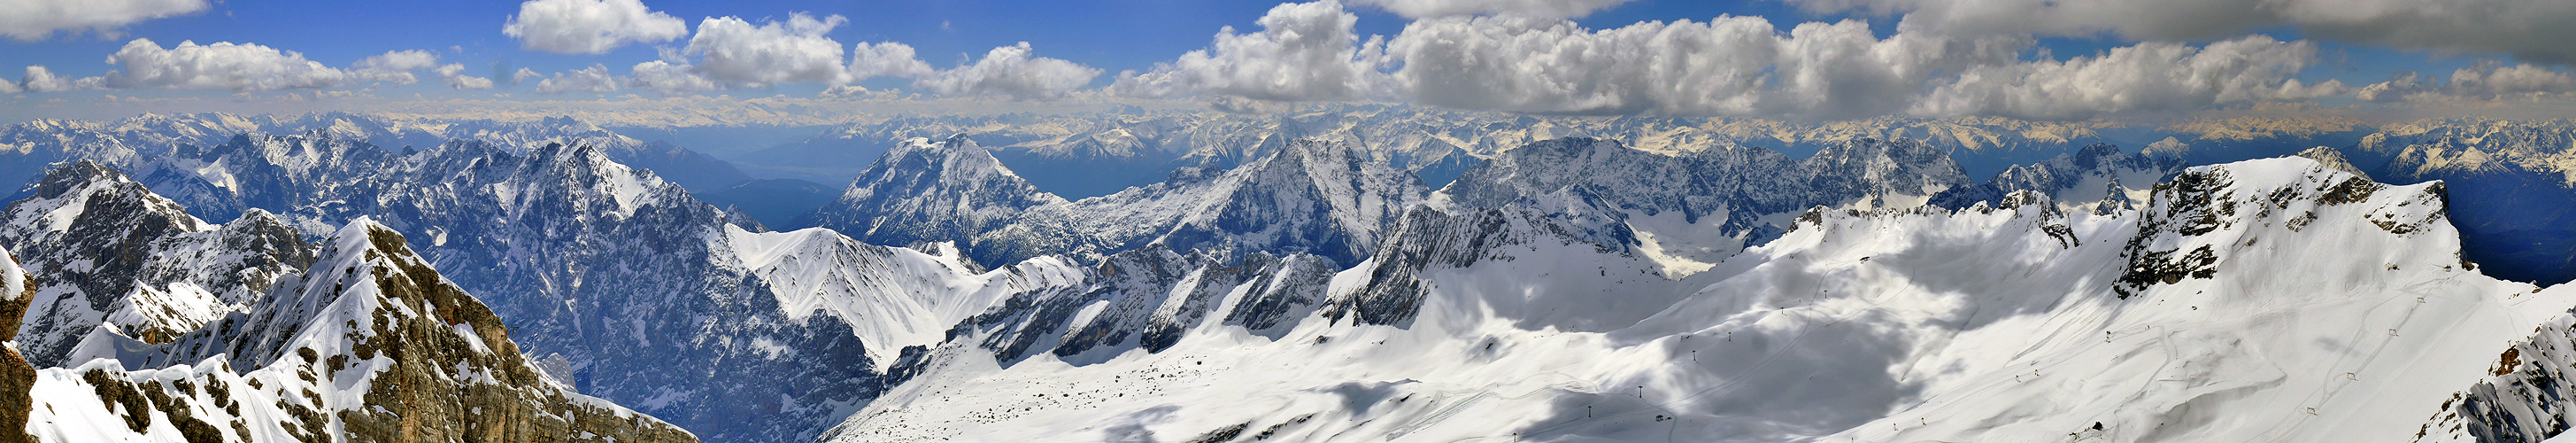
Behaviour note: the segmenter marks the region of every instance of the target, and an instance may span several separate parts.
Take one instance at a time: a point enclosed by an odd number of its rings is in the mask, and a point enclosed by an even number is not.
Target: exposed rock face
[[[231,223],[211,226],[191,216],[176,203],[159,196],[111,168],[83,160],[69,162],[49,173],[28,199],[12,203],[0,216],[11,222],[0,228],[0,242],[15,250],[34,252],[21,257],[35,275],[47,276],[27,303],[33,313],[14,331],[27,336],[20,341],[32,363],[44,367],[82,364],[69,360],[76,344],[103,325],[108,333],[159,343],[241,308],[274,282],[313,261],[315,248],[278,218],[253,208]]]
[[[1038,288],[1017,292],[984,313],[961,322],[948,333],[950,346],[976,346],[993,352],[1000,359],[1012,363],[1038,352],[1048,352],[1071,362],[1096,362],[1137,347],[1156,353],[1169,348],[1191,329],[1214,316],[1260,333],[1275,333],[1281,321],[1292,321],[1315,309],[1332,272],[1326,258],[1302,254],[1282,258],[1263,253],[1231,258],[1201,250],[1185,255],[1157,245],[1111,255],[1086,275],[1081,284]],[[1092,315],[1077,315],[1095,304],[1099,307]]]
[[[28,419],[33,405],[29,394],[36,380],[36,371],[23,357],[14,346],[0,347],[0,443],[36,442],[26,432]],[[20,268],[13,254],[0,247],[0,342],[14,340],[17,333],[17,326],[34,294],[33,278]]]
[[[103,359],[77,368],[46,369],[39,382],[38,435],[66,441],[176,437],[190,441],[561,441],[694,442],[693,435],[660,421],[578,393],[543,375],[522,356],[497,315],[438,274],[392,230],[363,218],[336,233],[314,268],[276,287],[248,309],[162,345],[123,344],[125,364],[163,369],[130,370]],[[91,423],[125,421],[126,427],[94,427]]]
[[[2292,232],[2301,232],[2321,219],[2358,219],[2388,234],[2403,237],[2419,235],[2448,224],[2447,188],[2439,183],[2414,187],[2405,192],[2383,192],[2391,187],[2305,159],[2296,157],[2242,162],[2221,167],[2192,168],[2157,186],[2152,199],[2139,210],[2138,233],[2127,241],[2122,256],[2129,260],[2113,289],[2123,299],[2160,284],[2169,285],[2188,279],[2212,279],[2219,270],[2219,254],[2214,248],[2229,248],[2252,244],[2260,239],[2235,240],[2245,231],[2270,227],[2274,223]],[[2268,178],[2270,187],[2243,186],[2236,183],[2239,173]],[[2280,177],[2293,177],[2286,183],[2278,183]]]

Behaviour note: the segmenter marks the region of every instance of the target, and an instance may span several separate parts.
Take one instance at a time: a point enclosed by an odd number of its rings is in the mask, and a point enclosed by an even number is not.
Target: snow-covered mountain
[[[1367,159],[1352,145],[1316,140],[1296,141],[1258,161],[1229,170],[1184,167],[1163,182],[1132,188],[1107,196],[1070,201],[1042,192],[963,135],[939,143],[917,138],[889,154],[853,183],[840,199],[817,210],[805,219],[877,244],[902,245],[952,241],[979,263],[1005,264],[1045,255],[1067,254],[1086,261],[1155,244],[1176,251],[1206,249],[1228,255],[1260,250],[1280,254],[1310,253],[1349,263],[1369,254],[1379,241],[1376,233],[1391,226],[1403,210],[1428,194],[1415,175]]]
[[[112,335],[94,335],[83,351],[96,358],[74,367],[41,369],[31,390],[36,403],[26,428],[40,441],[241,441],[250,442],[434,440],[695,442],[695,437],[677,427],[602,400],[574,393],[525,360],[499,318],[409,250],[403,237],[386,227],[361,218],[331,236],[311,269],[282,281],[244,309],[158,345],[136,342]]]
[[[1937,148],[1909,139],[1857,139],[1827,147],[1806,159],[1792,159],[1785,154],[1762,148],[1725,148],[1669,155],[1643,151],[1612,140],[1570,138],[1539,142],[1509,151],[1473,168],[1440,192],[1441,198],[1454,205],[1481,208],[1527,208],[1586,232],[1589,242],[1642,246],[1641,252],[1671,259],[1675,275],[1691,273],[1777,235],[1789,217],[1815,206],[1864,209],[1917,207],[1933,195],[1969,184],[1959,167]]]
[[[2439,179],[2452,189],[2453,222],[2462,230],[2469,259],[2487,266],[2487,273],[2505,278],[2553,284],[2576,279],[2576,227],[2576,184],[2576,124],[2565,120],[2536,121],[2446,120],[2393,125],[2360,141],[2347,152],[2357,166],[2371,171],[2371,176],[2394,183],[2416,183]]]
[[[30,198],[11,203],[0,215],[10,222],[0,228],[0,245],[30,253],[16,257],[33,273],[47,277],[31,288],[34,294],[24,321],[16,330],[18,346],[37,367],[81,364],[65,359],[85,337],[104,333],[158,344],[244,308],[279,279],[301,270],[314,259],[315,248],[277,217],[258,209],[246,210],[234,221],[216,226],[189,215],[178,203],[165,199],[113,169],[81,159],[58,166],[32,189]]]
[[[976,236],[1015,221],[1023,212],[1042,205],[1066,203],[1064,199],[1039,190],[1007,168],[973,141],[963,136],[953,136],[941,141],[913,139],[901,144],[876,161],[834,201],[800,218],[795,225],[827,227],[865,242],[883,245],[910,245],[933,242],[955,242],[961,247],[977,250]]]
[[[879,340],[935,342],[939,330],[982,307],[935,310],[911,329],[883,324],[915,312],[833,312],[849,300],[886,291],[923,294],[935,306],[950,294],[918,279],[888,279],[885,272],[858,272],[867,259],[931,267],[940,278],[971,278],[962,265],[914,252],[867,247],[819,230],[858,251],[836,256],[778,258],[764,247],[800,243],[742,231],[724,215],[651,174],[614,163],[596,150],[556,146],[525,156],[477,142],[459,142],[400,158],[360,178],[337,177],[281,217],[255,208],[227,226],[208,225],[111,169],[85,161],[72,161],[12,208],[11,245],[47,252],[30,258],[31,269],[65,274],[58,285],[40,285],[37,314],[28,316],[30,352],[74,368],[96,356],[140,361],[136,348],[168,347],[177,333],[221,326],[244,328],[230,333],[287,334],[303,329],[291,320],[246,327],[225,316],[261,312],[250,296],[315,259],[296,228],[334,227],[324,238],[358,224],[410,231],[426,261],[452,269],[446,280],[470,292],[498,294],[488,299],[531,353],[567,360],[566,386],[687,419],[679,422],[732,441],[792,440],[838,416],[834,408],[865,399],[878,368],[868,358],[892,360],[896,345],[870,355]],[[743,419],[746,403],[684,402],[674,392],[809,400],[818,403]],[[155,365],[196,365],[216,352],[249,359],[241,350],[191,348],[200,353],[152,358]],[[372,149],[361,144],[297,141],[315,149]],[[118,283],[138,289],[119,291],[82,287]],[[809,277],[776,269],[797,262]],[[257,368],[269,363],[236,361],[230,367]],[[927,340],[903,333],[930,330]]]
[[[2538,370],[2562,347],[2565,315],[2576,293],[2486,278],[2460,259],[2441,184],[2386,186],[2303,159],[2275,159],[2193,168],[2157,185],[2136,208],[2103,215],[2069,210],[2032,189],[1961,209],[1811,210],[1779,238],[1696,274],[1666,279],[1660,259],[1622,245],[1597,243],[1542,211],[1427,207],[1413,212],[1370,260],[1328,278],[1317,310],[1258,335],[1210,315],[1164,327],[1188,332],[1148,352],[1023,354],[999,343],[1061,344],[1078,334],[1015,340],[1024,321],[969,322],[899,385],[833,430],[833,441],[1028,440],[1455,440],[1922,441],[2377,440],[2409,435],[2453,442],[2477,438],[2456,425],[2467,420],[2544,436],[2558,401]],[[1157,265],[1196,260],[1185,254],[1144,248],[1114,256],[1101,268],[1147,281],[1184,282],[1157,306],[1214,306],[1217,313],[1260,300],[1264,284],[1226,276],[1215,289],[1198,286],[1212,268]],[[1083,303],[1010,303],[995,314],[1069,311],[1060,324],[1083,323],[1143,304],[1094,297]]]
[[[1046,191],[1075,198],[1099,196],[1163,180],[1168,171],[1181,167],[1228,169],[1266,157],[1297,139],[1325,139],[1360,146],[1370,160],[1415,173],[1437,187],[1476,163],[1515,148],[1547,140],[1575,137],[1615,140],[1634,148],[1669,155],[1716,149],[1763,147],[1800,157],[1856,139],[1912,139],[1956,154],[1969,170],[1983,175],[2010,165],[2039,161],[2081,146],[2129,136],[2165,138],[2162,131],[2117,130],[2100,123],[2054,123],[1991,119],[1938,119],[1892,118],[1812,124],[1756,119],[1538,116],[1376,105],[1320,105],[1311,109],[1275,114],[1238,114],[1199,110],[1142,111],[1133,109],[1058,115],[1007,114],[1003,115],[904,116],[851,123],[823,131],[811,139],[733,158],[747,167],[781,176],[830,183],[848,181],[879,153],[912,138],[940,138],[964,133],[990,147],[995,156]]]
[[[149,163],[178,160],[166,166],[178,173],[218,174],[246,166],[218,164],[216,159],[283,161],[279,152],[258,152],[246,157],[235,151],[279,149],[274,140],[236,141],[243,134],[304,135],[309,140],[371,145],[382,149],[385,156],[398,156],[410,149],[426,149],[454,139],[481,140],[523,152],[551,144],[584,143],[599,146],[622,163],[654,170],[695,189],[717,189],[751,179],[727,163],[678,146],[626,137],[585,121],[562,117],[528,121],[406,119],[353,113],[330,112],[290,116],[244,116],[220,113],[168,115],[149,114],[112,121],[42,120],[0,127],[0,180],[33,179],[54,162],[85,158],[144,177],[153,174]],[[306,170],[331,165],[282,162],[252,167],[283,167],[300,174],[323,172]],[[185,200],[174,190],[164,193]]]
[[[758,224],[695,199],[683,188],[647,171],[619,164],[594,145],[548,145],[528,152],[477,141],[455,141],[359,167],[310,185],[277,209],[282,219],[311,236],[324,236],[359,220],[371,220],[417,240],[413,247],[467,292],[481,294],[530,354],[562,358],[566,381],[580,391],[648,412],[710,439],[724,441],[792,441],[807,438],[874,395],[905,346],[934,345],[954,322],[985,309],[974,297],[1012,287],[1054,285],[1041,271],[983,273],[950,250],[944,255],[865,245],[825,230],[765,234],[741,228]],[[281,169],[238,168],[230,175],[170,175],[154,189],[215,189],[212,176],[248,182],[280,180]],[[319,132],[271,138],[278,146],[349,151],[319,156],[348,156],[375,148]]]
[[[2001,203],[2014,192],[2029,191],[2045,196],[2065,210],[2109,215],[2144,201],[2152,186],[2181,171],[2186,166],[2180,157],[2154,153],[2128,153],[2113,145],[2097,144],[2073,153],[2025,166],[2013,166],[1977,186],[1956,188],[1934,196],[1929,204],[1952,209],[1966,208],[1980,202]]]

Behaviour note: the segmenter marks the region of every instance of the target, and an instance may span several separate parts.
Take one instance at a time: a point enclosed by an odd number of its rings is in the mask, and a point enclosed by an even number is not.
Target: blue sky
[[[705,17],[782,18],[793,12],[844,16],[851,22],[828,33],[840,42],[897,41],[916,47],[933,66],[944,67],[997,46],[1029,41],[1043,54],[1110,70],[1147,69],[1182,53],[1207,46],[1209,37],[1225,26],[1249,28],[1274,2],[1170,0],[1050,1],[941,0],[925,1],[663,1],[645,4],[695,25]],[[398,2],[357,2],[314,0],[267,0],[216,3],[206,12],[127,25],[115,39],[88,32],[64,33],[43,41],[0,40],[0,66],[46,65],[62,75],[99,75],[112,67],[101,60],[133,38],[149,38],[166,46],[183,40],[248,42],[301,52],[311,59],[339,67],[389,50],[424,49],[438,51],[443,60],[487,68],[492,63],[553,73],[604,62],[616,67],[658,58],[654,45],[631,45],[604,55],[566,55],[524,50],[501,30],[505,19],[519,10],[520,1]],[[1764,16],[1778,22],[1814,17],[1777,2],[1638,0],[1576,20],[1590,27],[1615,27],[1648,20],[1706,19],[1723,14]],[[1360,17],[1360,35],[1394,35],[1408,20],[1380,10],[1353,8]],[[2070,44],[2099,45],[2097,41],[2068,39]]]
[[[2183,24],[2144,30],[2118,28],[2125,17],[2098,17],[2102,31],[2022,29],[2008,23],[2089,19],[2081,15],[1952,19],[1943,29],[1954,35],[2021,37],[2018,61],[2059,61],[2144,44],[2180,44],[2189,49],[2258,35],[2302,46],[2290,49],[2307,59],[2255,84],[2267,88],[2340,82],[2312,93],[2273,94],[2251,99],[2227,85],[2199,85],[2199,94],[2140,105],[2118,91],[2065,99],[2109,101],[2072,110],[1978,102],[2012,95],[2054,101],[2060,92],[1967,84],[1955,75],[1904,79],[1915,101],[1853,110],[1836,106],[1760,104],[1744,106],[1657,102],[1653,93],[1579,91],[1569,96],[1497,101],[1432,95],[1414,84],[1441,78],[1405,76],[1390,65],[1358,74],[1377,82],[1366,88],[1328,88],[1320,95],[1247,86],[1242,81],[1294,82],[1296,73],[1316,68],[1291,66],[1270,74],[1231,72],[1238,84],[1209,83],[1206,76],[1157,89],[1152,98],[1200,99],[1233,96],[1278,100],[1374,99],[1519,112],[1686,114],[1807,113],[1830,119],[1888,113],[2074,118],[2145,109],[2242,106],[2256,101],[2295,101],[2337,106],[2356,104],[2358,91],[2405,71],[2434,75],[2415,97],[2487,99],[2551,97],[2569,92],[2557,78],[2498,91],[2444,90],[2440,78],[2461,68],[2529,65],[2541,72],[2566,77],[2562,59],[2576,50],[2491,43],[2502,30],[2444,40],[2438,27],[2426,44],[2373,41],[2362,21],[2301,17],[2294,11],[2264,11],[2278,16],[2237,29],[2175,37],[2158,33],[2192,32]],[[379,97],[566,99],[656,94],[633,84],[610,92],[531,96],[531,85],[509,85],[509,72],[522,67],[549,76],[601,64],[620,82],[638,81],[631,67],[687,46],[690,39],[624,45],[603,54],[564,54],[525,49],[520,39],[502,33],[504,21],[523,8],[520,1],[424,2],[281,1],[221,2],[173,17],[137,19],[99,31],[81,27],[32,39],[0,39],[0,73],[13,78],[19,66],[43,66],[64,77],[98,77],[117,67],[103,62],[131,40],[143,37],[168,48],[182,41],[251,43],[295,53],[333,68],[347,69],[362,58],[398,50],[430,50],[442,64],[462,64],[464,75],[491,78],[502,84],[491,90],[455,90],[423,70],[418,84],[375,84],[368,92]],[[1082,87],[1110,92],[1121,71],[1148,71],[1187,52],[1211,48],[1211,36],[1228,25],[1248,34],[1277,3],[1244,1],[1130,0],[1086,1],[807,1],[733,2],[652,0],[643,6],[682,20],[694,34],[705,17],[735,16],[760,25],[799,12],[848,20],[823,35],[841,47],[868,42],[898,42],[913,48],[930,69],[941,70],[975,62],[993,48],[1029,42],[1036,56],[1101,70]],[[1723,15],[1763,17],[1783,35],[1803,23],[1863,19],[1877,38],[1894,39],[1899,21],[1940,12],[1911,0],[1779,1],[1583,0],[1611,5],[1566,19],[1594,31],[1658,21],[1706,21]],[[1520,0],[1356,0],[1339,8],[1358,19],[1350,31],[1358,37],[1400,35],[1412,21],[1466,18],[1397,14],[1392,3],[1492,5],[1469,16],[1512,16]],[[165,86],[0,94],[0,102],[112,95],[135,97],[226,97],[240,90],[181,89]],[[720,86],[673,93],[812,96],[834,81],[746,82],[700,72]],[[2539,0],[2450,0],[2432,3],[2495,3],[2528,9],[2515,17],[2532,22],[2555,20],[2571,9]],[[1815,97],[1793,97],[1783,84],[1714,97],[1709,103],[1818,101]],[[919,92],[927,87],[909,76],[860,79],[854,85]],[[992,95],[1006,89],[957,86],[941,94]],[[2021,72],[2012,85],[2046,83],[2048,73]],[[1069,89],[1038,95],[1009,92],[1012,99],[1058,99]],[[2160,5],[2126,0],[2069,0],[2076,3]],[[304,92],[305,88],[260,89],[253,96]],[[94,2],[190,2],[198,0],[71,0]],[[1949,107],[1937,106],[1944,86],[1952,88]],[[2004,4],[2034,0],[1977,0],[1964,3]],[[1771,66],[1746,73],[1766,75],[1786,69]],[[320,90],[369,88],[352,82]],[[2140,90],[2173,89],[2173,85],[2142,85]],[[1432,65],[1417,55],[1405,64]],[[2311,32],[2348,38],[2310,38]]]

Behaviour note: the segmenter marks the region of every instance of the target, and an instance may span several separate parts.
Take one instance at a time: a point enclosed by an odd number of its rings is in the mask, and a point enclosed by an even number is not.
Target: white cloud
[[[844,17],[835,14],[819,20],[807,14],[795,13],[785,22],[770,22],[755,26],[737,17],[719,17],[702,20],[684,53],[702,58],[694,65],[695,72],[709,79],[737,87],[758,87],[791,82],[820,82],[839,84],[850,81],[842,60],[844,47],[823,35],[846,22]]]
[[[104,79],[100,77],[72,78],[65,78],[54,74],[47,68],[43,66],[27,66],[21,85],[23,90],[27,92],[54,92],[75,90],[104,89]]]
[[[881,42],[879,43],[861,43],[853,47],[847,71],[850,79],[854,81],[877,77],[915,78],[934,71],[927,63],[918,59],[914,47],[896,42]]]
[[[531,69],[522,67],[518,69],[510,76],[512,84],[518,84],[523,83],[529,80],[543,77],[543,74],[537,72]]]
[[[135,39],[107,59],[109,63],[119,65],[123,71],[110,71],[105,79],[105,86],[120,88],[155,87],[185,89],[229,89],[239,91],[259,91],[298,88],[325,88],[339,86],[350,80],[349,73],[306,59],[299,53],[279,50],[257,44],[221,42],[210,45],[199,45],[187,40],[167,50],[147,39]]]
[[[426,50],[408,50],[406,51],[390,51],[384,54],[367,57],[352,65],[351,74],[359,80],[389,82],[407,85],[417,82],[417,76],[411,72],[437,66],[438,56]]]
[[[1355,4],[1376,6],[1407,18],[1419,18],[1484,14],[1505,15],[1517,15],[1540,18],[1568,18],[1585,16],[1592,12],[1625,3],[1632,0],[1354,0]]]
[[[1353,30],[1358,17],[1343,10],[1338,2],[1327,0],[1309,3],[1282,4],[1273,8],[1258,21],[1262,31],[1240,35],[1230,26],[1215,35],[1212,49],[1191,51],[1144,74],[1123,73],[1111,89],[1130,96],[1165,97],[1203,93],[1246,97],[1265,100],[1341,100],[1381,94],[1387,78],[1376,69],[1375,54],[1382,53],[1378,39],[1362,46]]]
[[[475,90],[490,89],[494,87],[494,82],[491,78],[472,76],[464,74],[465,67],[461,64],[447,64],[436,68],[434,72],[438,74],[444,83],[452,88],[462,90]]]
[[[890,100],[903,98],[899,91],[874,91],[864,87],[855,85],[830,86],[818,94],[817,99],[842,100]]]
[[[2549,0],[1964,0],[1789,0],[1811,11],[1904,14],[1904,22],[1935,32],[2088,36],[2107,33],[2135,40],[2205,40],[2226,38],[2277,26],[2293,26],[2306,36],[2389,46],[2397,48],[2507,54],[2531,60],[2563,64],[2576,62],[2576,26],[2576,2]]]
[[[520,5],[520,11],[506,20],[502,33],[521,40],[524,49],[570,54],[600,54],[633,43],[654,43],[670,41],[688,33],[685,21],[667,14],[650,10],[638,0],[530,0]]]
[[[2453,94],[2467,97],[2496,99],[2539,94],[2550,94],[2576,91],[2576,77],[2571,77],[2568,73],[2530,64],[2506,66],[2491,61],[2477,66],[2455,70],[2446,88]]]
[[[209,4],[203,0],[0,0],[0,34],[21,41],[41,40],[61,31],[95,30],[112,35],[111,29],[139,21],[195,13],[207,9]]]
[[[638,64],[631,68],[631,75],[626,83],[633,87],[657,92],[666,95],[674,95],[719,89],[719,85],[712,81],[695,73],[691,66],[683,64],[672,64],[657,60]]]
[[[403,51],[390,51],[384,54],[367,57],[353,64],[354,68],[362,70],[373,70],[397,72],[406,72],[429,68],[437,65],[438,56],[426,50],[407,50]]]
[[[1521,112],[1556,113],[1688,115],[1748,115],[1831,119],[1875,116],[1904,110],[1928,78],[1974,65],[2009,62],[2028,40],[2004,38],[1954,39],[1901,31],[1885,40],[1874,37],[1864,22],[1804,23],[1784,36],[1762,17],[1727,17],[1705,22],[1648,22],[1593,32],[1568,21],[1502,17],[1421,20],[1411,24],[1387,45],[1388,57],[1404,65],[1393,74],[1399,88],[1416,101],[1441,106]]]
[[[2426,83],[2436,79],[2427,79],[2417,72],[2402,72],[2392,75],[2392,80],[2368,85],[2359,89],[2356,94],[2359,100],[2374,102],[2394,102],[2408,100],[2420,94],[2435,92],[2434,86]]]
[[[2388,81],[2368,85],[2358,90],[2357,99],[2375,102],[2424,101],[2500,100],[2536,98],[2576,93],[2576,75],[2531,64],[2506,65],[2492,60],[2453,71],[2447,82],[2413,72],[2397,73]]]
[[[618,90],[618,79],[612,75],[604,65],[595,64],[587,68],[558,74],[540,81],[534,91],[541,94],[552,94],[577,91],[600,92],[613,92]]]
[[[1058,59],[1032,56],[1033,49],[1026,41],[1013,46],[997,47],[973,64],[928,74],[916,80],[913,85],[947,95],[1007,95],[1020,100],[1050,100],[1063,97],[1066,93],[1083,87],[1100,74],[1101,70]]]
[[[1939,115],[1992,115],[2041,120],[2087,118],[2096,114],[2129,111],[2192,111],[2230,103],[2303,100],[2351,92],[2338,81],[2309,86],[2291,77],[2319,61],[2315,45],[2304,41],[2285,42],[2257,35],[2217,42],[2199,48],[2173,43],[2147,43],[2113,49],[2097,57],[2078,57],[2063,61],[2045,61],[1973,67],[1954,82],[1940,86],[1923,99],[1917,113]]]

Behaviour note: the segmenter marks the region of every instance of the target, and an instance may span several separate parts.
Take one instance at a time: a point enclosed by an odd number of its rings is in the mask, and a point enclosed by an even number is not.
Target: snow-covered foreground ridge
[[[2569,408],[2563,381],[2576,291],[2488,279],[2460,259],[2441,183],[2386,186],[2295,157],[2191,168],[2165,181],[2135,210],[2075,213],[2028,191],[1959,210],[1809,211],[1782,237],[1678,281],[1661,277],[1664,266],[1624,245],[1595,245],[1540,217],[1505,211],[1417,207],[1374,257],[1329,279],[1317,308],[1282,331],[1255,333],[1216,315],[1197,317],[1174,344],[1101,358],[1040,353],[995,358],[992,343],[1016,330],[963,324],[910,371],[917,372],[832,430],[833,441],[2305,441],[2488,440],[2507,433],[2537,441]],[[1269,296],[1272,279],[1249,279],[1205,303],[1221,313]],[[1094,305],[1072,316],[1077,323],[1105,314]]]

